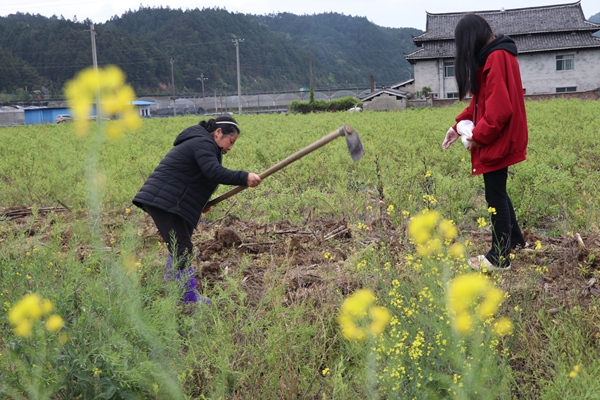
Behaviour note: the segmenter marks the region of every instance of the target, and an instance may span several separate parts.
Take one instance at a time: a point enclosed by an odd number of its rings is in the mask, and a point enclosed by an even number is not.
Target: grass
[[[480,177],[470,178],[468,154],[458,145],[442,152],[441,137],[461,107],[382,113],[303,115],[242,115],[237,119],[243,130],[235,149],[224,158],[226,167],[260,172],[347,122],[357,130],[367,153],[358,163],[352,163],[341,138],[268,178],[259,188],[248,190],[214,208],[194,239],[198,245],[209,241],[216,228],[233,227],[247,243],[270,243],[258,248],[232,248],[216,253],[198,264],[204,293],[214,299],[214,307],[180,307],[178,288],[163,281],[165,248],[157,243],[155,230],[142,212],[131,208],[131,198],[171,145],[176,133],[198,121],[187,117],[144,121],[144,127],[118,141],[106,141],[98,150],[100,220],[90,220],[85,158],[95,134],[77,138],[69,124],[1,129],[0,208],[31,206],[34,212],[26,218],[0,220],[0,394],[7,398],[379,398],[477,398],[485,397],[530,399],[593,398],[597,392],[599,322],[597,297],[581,295],[581,287],[598,275],[598,171],[600,103],[557,100],[527,104],[530,133],[529,160],[510,169],[509,190],[520,221],[542,248],[516,254],[514,272],[492,278],[508,294],[498,314],[510,317],[515,328],[511,336],[497,338],[486,325],[472,338],[456,336],[445,307],[445,290],[450,279],[464,271],[464,261],[435,256],[420,258],[406,233],[409,218],[426,208],[435,209],[458,226],[458,239],[472,255],[483,251],[490,233],[478,227],[477,218],[488,218]],[[342,300],[361,286],[375,290],[378,304],[389,308],[397,322],[373,342],[346,342],[335,320]],[[55,309],[65,320],[62,337],[37,326],[29,339],[16,336],[5,314],[28,291],[53,301]],[[351,233],[324,240],[318,232],[326,234],[341,224]],[[62,205],[72,210],[42,214],[37,208]],[[287,230],[314,232],[307,235],[274,233]],[[215,263],[217,274],[207,274],[206,267]],[[576,233],[583,237],[584,247],[578,243]]]

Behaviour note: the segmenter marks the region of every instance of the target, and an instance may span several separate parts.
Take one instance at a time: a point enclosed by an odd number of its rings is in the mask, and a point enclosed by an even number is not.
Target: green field
[[[600,102],[557,100],[527,103],[529,134],[528,160],[509,169],[508,189],[518,218],[533,248],[515,254],[513,272],[491,276],[491,282],[506,293],[497,317],[509,317],[514,327],[511,335],[494,335],[492,318],[466,336],[457,335],[447,308],[447,284],[466,271],[464,257],[451,257],[451,244],[462,244],[470,256],[483,253],[491,236],[481,176],[470,176],[470,156],[459,143],[444,151],[441,147],[445,132],[465,104],[446,108],[380,112],[297,115],[242,115],[237,118],[242,132],[233,150],[224,157],[224,166],[259,173],[346,123],[359,132],[366,155],[354,164],[341,137],[264,180],[258,188],[244,191],[207,212],[193,239],[199,251],[195,266],[205,294],[214,300],[213,306],[181,307],[176,286],[163,281],[165,251],[150,220],[130,201],[182,129],[199,122],[196,116],[144,120],[142,128],[117,140],[104,140],[97,127],[81,138],[70,124],[2,128],[0,136],[0,398],[18,398],[297,399],[338,398],[347,399],[518,398],[529,399],[598,398],[600,326],[597,285],[600,249]],[[345,340],[336,319],[343,300],[360,288],[369,288],[393,317],[383,334],[361,342]],[[37,322],[30,337],[19,337],[8,319],[8,312],[28,292],[50,300],[65,323],[59,333],[50,333]],[[438,252],[422,253],[406,232],[412,217],[432,209],[458,228],[458,236],[444,243]],[[227,229],[238,237],[226,246],[215,239]],[[220,187],[217,196],[230,188]]]

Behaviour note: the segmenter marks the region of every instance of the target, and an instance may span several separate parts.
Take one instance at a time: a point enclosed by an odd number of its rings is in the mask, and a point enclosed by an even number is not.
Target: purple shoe
[[[194,273],[194,268],[190,267],[182,271],[178,271],[174,274],[176,279],[180,285],[185,291],[183,297],[183,303],[195,303],[199,302],[205,304],[211,304],[211,299],[205,297],[198,293],[197,287],[197,282]]]

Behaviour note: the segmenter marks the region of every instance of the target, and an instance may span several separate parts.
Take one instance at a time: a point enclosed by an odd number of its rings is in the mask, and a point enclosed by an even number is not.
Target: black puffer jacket
[[[174,142],[174,146],[156,168],[133,199],[133,204],[141,208],[145,205],[150,205],[181,216],[197,227],[202,210],[219,184],[247,186],[248,171],[233,171],[222,167],[222,149],[218,146],[209,132],[200,125],[196,125],[186,129],[180,133]]]

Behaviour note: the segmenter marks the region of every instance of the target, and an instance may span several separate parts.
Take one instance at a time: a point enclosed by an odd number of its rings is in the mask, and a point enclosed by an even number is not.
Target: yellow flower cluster
[[[449,285],[447,302],[454,329],[461,335],[466,335],[470,333],[474,325],[476,320],[485,321],[493,317],[501,304],[504,297],[504,292],[492,284],[487,276],[477,273],[461,275],[452,280]],[[501,336],[511,333],[512,329],[512,322],[506,318],[500,318],[494,324],[494,331]]]
[[[485,218],[484,217],[480,217],[477,219],[478,227],[481,228],[485,228],[483,227],[487,226],[487,222]]]
[[[109,138],[120,138],[124,129],[138,129],[141,124],[140,118],[132,102],[135,98],[135,94],[131,86],[125,84],[125,75],[117,66],[109,66],[105,68],[100,68],[97,72],[91,67],[82,71],[72,80],[68,81],[65,87],[65,95],[74,115],[77,130],[82,134],[87,131],[89,118],[91,113],[93,100],[99,96],[101,107],[97,116],[119,117],[120,121],[112,121],[106,125]]]
[[[433,195],[425,194],[422,198],[424,203],[428,205],[435,206],[437,203],[437,201]]]
[[[408,228],[408,232],[410,237],[417,246],[417,251],[419,255],[424,256],[435,254],[439,254],[443,248],[443,244],[449,245],[452,240],[458,236],[458,231],[452,220],[443,220],[437,224],[441,216],[439,212],[435,211],[426,210],[422,213],[411,218]],[[453,254],[458,258],[464,248],[459,245],[451,248]]]
[[[360,230],[369,230],[369,227],[363,223],[359,221],[357,224],[357,229]]]
[[[580,366],[579,365],[575,365],[572,370],[569,374],[568,376],[571,378],[575,378],[579,374],[580,368]]]
[[[375,337],[381,334],[390,321],[391,317],[391,313],[384,307],[373,305],[375,298],[373,292],[367,289],[360,289],[345,299],[341,306],[338,321],[342,331],[342,335],[348,340],[353,340],[362,341],[369,337]]]
[[[54,307],[50,300],[40,298],[37,294],[33,293],[26,295],[8,311],[8,320],[14,328],[15,333],[19,336],[23,337],[27,337],[31,335],[33,328],[33,324],[51,313]],[[45,325],[47,330],[51,332],[56,332],[60,330],[64,323],[63,318],[56,314],[46,317]]]

